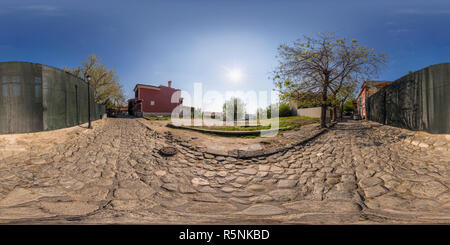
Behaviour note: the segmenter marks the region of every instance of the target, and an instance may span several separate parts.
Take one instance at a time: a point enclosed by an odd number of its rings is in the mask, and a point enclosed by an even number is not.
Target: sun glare
[[[242,76],[242,74],[240,70],[238,69],[233,69],[228,71],[228,76],[232,81],[236,81],[235,82],[240,80]]]

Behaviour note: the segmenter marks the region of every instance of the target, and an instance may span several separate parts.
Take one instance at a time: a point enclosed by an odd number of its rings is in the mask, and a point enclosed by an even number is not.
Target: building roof
[[[388,85],[392,83],[391,81],[364,81],[362,85],[361,86],[361,90],[357,97],[358,98],[360,97],[362,92],[365,87],[383,87]]]
[[[135,90],[139,87],[141,87],[153,89],[159,90],[160,89],[160,85],[159,87],[153,85],[141,84],[138,83],[133,90],[133,91],[137,91]]]
[[[162,85],[157,86],[145,84],[138,83],[133,90],[134,91],[136,91],[137,88],[140,87],[152,89],[159,90],[160,90],[162,86],[163,87],[169,88],[175,90],[181,90],[179,89],[175,89],[175,88]]]
[[[361,87],[362,88],[367,86],[368,87],[381,86],[385,86],[392,83],[391,81],[367,81],[363,82],[363,83]]]

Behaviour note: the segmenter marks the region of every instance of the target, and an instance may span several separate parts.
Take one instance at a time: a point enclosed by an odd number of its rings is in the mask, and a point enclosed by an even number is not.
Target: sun
[[[236,69],[232,69],[228,71],[228,76],[230,80],[231,78],[231,80],[236,82],[240,80],[242,77],[242,72],[238,69],[234,68]]]

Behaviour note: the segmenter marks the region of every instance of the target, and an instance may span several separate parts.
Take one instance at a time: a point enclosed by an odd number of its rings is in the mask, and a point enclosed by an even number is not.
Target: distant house
[[[367,116],[366,110],[367,100],[370,96],[374,94],[380,89],[392,83],[393,82],[387,81],[366,81],[362,84],[361,89],[361,91],[357,99],[357,110],[359,114],[362,119],[365,119]]]
[[[178,102],[172,103],[171,99],[174,93],[181,90],[171,88],[172,82],[168,80],[168,86],[162,86],[164,85],[157,86],[142,84],[137,84],[134,89],[135,94],[135,98],[128,100],[128,110],[131,115],[140,116],[170,116],[172,112],[177,106],[182,104],[182,98],[179,98]]]

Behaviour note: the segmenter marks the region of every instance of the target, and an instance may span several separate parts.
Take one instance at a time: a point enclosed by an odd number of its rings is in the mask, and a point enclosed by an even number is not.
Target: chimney
[[[172,82],[172,81],[168,81],[168,86],[170,89]]]

